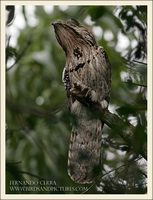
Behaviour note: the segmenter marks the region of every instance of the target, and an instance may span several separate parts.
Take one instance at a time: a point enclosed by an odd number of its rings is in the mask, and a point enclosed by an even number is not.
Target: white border
[[[1,136],[1,199],[5,200],[6,199],[143,199],[147,199],[152,200],[152,36],[152,1],[2,1],[1,4],[1,80]],[[74,195],[54,195],[56,194],[46,195],[42,194],[36,195],[21,195],[5,194],[5,30],[4,32],[5,26],[5,5],[29,5],[34,5],[112,5],[147,5],[148,7],[148,64],[148,70],[147,74],[148,86],[148,131],[148,151],[149,155],[148,160],[148,194],[138,195],[127,195],[129,194],[121,195],[100,195],[102,194],[94,195],[88,195],[84,194]]]

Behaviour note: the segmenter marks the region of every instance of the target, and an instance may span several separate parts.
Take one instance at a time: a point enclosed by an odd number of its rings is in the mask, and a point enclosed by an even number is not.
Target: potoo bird
[[[102,134],[103,122],[94,116],[94,118],[89,112],[90,108],[94,102],[99,102],[103,109],[108,107],[108,103],[110,94],[111,84],[111,69],[109,61],[106,53],[103,48],[98,46],[95,39],[94,35],[85,27],[81,25],[75,20],[70,20],[66,22],[55,22],[52,24],[54,27],[56,37],[58,42],[63,49],[66,55],[66,62],[65,67],[63,71],[63,80],[67,94],[70,109],[71,113],[76,117],[77,122],[73,125],[71,134],[70,141],[68,156],[68,173],[72,180],[79,183],[90,183],[94,182],[100,171],[101,159],[101,148]],[[82,101],[79,97],[79,93],[76,95],[75,91],[80,91],[85,96],[86,102]]]

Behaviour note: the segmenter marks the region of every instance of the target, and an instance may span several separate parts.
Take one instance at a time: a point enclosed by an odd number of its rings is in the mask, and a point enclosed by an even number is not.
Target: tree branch
[[[112,113],[108,110],[102,110],[99,106],[99,115],[101,120],[111,128],[116,130],[116,133],[120,135],[120,137],[124,139],[124,141],[126,141],[135,152],[141,154],[146,160],[147,158],[147,145],[146,143],[141,147],[137,149],[135,149],[135,144],[136,142],[134,138],[135,128],[134,126],[127,122],[124,122],[120,117],[115,114]]]
[[[89,108],[89,112],[90,112],[96,117],[97,117],[112,129],[115,130],[114,133],[118,134],[123,140],[127,142],[131,149],[134,153],[142,155],[146,160],[147,158],[147,146],[146,141],[143,145],[138,143],[138,141],[134,141],[137,139],[135,139],[136,127],[135,127],[127,121],[125,122],[117,115],[112,113],[107,109],[103,109],[99,101],[95,102],[91,102],[91,98],[89,103],[89,97],[83,95],[85,94],[79,89],[78,91],[78,88],[74,87],[71,91],[71,95],[79,101]],[[138,147],[137,146],[136,143],[138,144]]]

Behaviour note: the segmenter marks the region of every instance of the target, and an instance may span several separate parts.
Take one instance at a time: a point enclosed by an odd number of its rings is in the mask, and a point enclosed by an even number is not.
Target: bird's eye
[[[67,24],[75,26],[80,26],[79,22],[76,20],[72,18],[68,20],[67,23]]]

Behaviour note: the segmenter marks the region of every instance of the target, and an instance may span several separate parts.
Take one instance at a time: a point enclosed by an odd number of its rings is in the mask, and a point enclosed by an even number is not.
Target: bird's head
[[[66,22],[60,22],[62,21],[54,22],[52,24],[53,26],[55,31],[56,37],[59,43],[65,52],[66,54],[74,47],[80,45],[87,45],[92,46],[96,45],[96,42],[94,37],[92,33],[85,27],[79,24],[79,22],[73,19],[74,20],[69,20]]]

